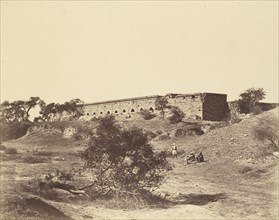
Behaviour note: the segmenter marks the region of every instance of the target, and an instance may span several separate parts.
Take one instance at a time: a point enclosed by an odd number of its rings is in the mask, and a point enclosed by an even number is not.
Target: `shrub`
[[[144,109],[144,110],[140,112],[140,113],[145,120],[149,120],[155,117],[156,115],[150,111],[146,109]]]
[[[166,155],[163,153],[155,153],[148,141],[147,135],[137,128],[133,128],[129,130],[122,129],[117,125],[113,116],[107,116],[100,119],[95,135],[91,137],[90,143],[81,156],[85,161],[85,167],[89,169],[95,177],[94,183],[92,186],[92,193],[101,196],[109,194],[112,195],[116,193],[139,195],[139,192],[143,190],[150,190],[150,189],[158,186],[163,178],[163,169],[166,163]]]
[[[174,124],[182,121],[182,120],[185,116],[184,112],[180,109],[178,107],[174,106],[171,110],[172,116],[171,116],[168,118],[171,124]]]
[[[4,152],[7,154],[17,154],[17,149],[15,148],[6,148]]]
[[[182,128],[179,128],[174,131],[174,136],[177,137],[182,137],[192,135],[200,135],[204,134],[204,130],[203,132],[202,127],[201,125],[197,123],[192,123],[194,124],[187,125]]]
[[[279,134],[278,127],[279,123],[278,119],[275,116],[267,115],[258,119],[258,120],[257,124],[253,127],[252,132],[253,136],[258,140],[263,142],[264,141],[269,141],[272,145],[274,147],[277,149],[278,149],[278,132]]]

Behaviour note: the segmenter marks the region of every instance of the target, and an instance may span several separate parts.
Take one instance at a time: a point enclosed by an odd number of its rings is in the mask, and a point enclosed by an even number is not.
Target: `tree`
[[[156,110],[157,108],[160,112],[161,110],[161,114],[164,121],[165,112],[165,109],[169,107],[167,98],[165,97],[158,97],[155,102],[155,103]]]
[[[16,101],[9,103],[11,102],[6,101],[1,104],[1,114],[4,119],[8,122],[17,121],[29,121],[29,117],[30,117],[29,113],[31,109],[40,104],[43,101],[38,97],[29,97],[31,98],[27,101],[20,100]]]
[[[91,170],[96,178],[91,185],[87,186],[93,187],[95,193],[103,195],[109,193],[130,193],[135,195],[144,190],[150,190],[157,187],[163,178],[162,171],[167,162],[166,159],[166,153],[154,153],[154,152],[150,144],[148,144],[147,135],[137,128],[133,128],[129,130],[123,130],[117,125],[113,116],[108,116],[99,119],[99,124],[96,130],[96,134],[91,139],[90,143],[81,156],[86,162],[85,167]]]
[[[63,104],[57,105],[57,112],[59,113],[68,112],[66,113],[71,114],[75,117],[78,117],[82,115],[83,113],[84,106],[84,102],[79,99],[73,99],[68,102],[66,102]]]
[[[24,102],[22,101],[15,101],[11,103],[7,101],[4,101],[1,105],[1,115],[5,120],[6,122],[11,123],[9,122],[20,121],[24,121],[25,112],[22,106]]]
[[[22,108],[23,108],[25,112],[25,116],[24,117],[26,121],[28,121],[30,116],[29,113],[31,109],[38,105],[42,102],[44,102],[39,98],[41,97],[30,97],[30,99],[29,100],[22,103]]]
[[[73,99],[68,102],[66,102],[63,104],[56,103],[52,103],[46,104],[44,101],[40,102],[40,108],[41,108],[40,112],[40,116],[36,118],[36,120],[40,120],[47,121],[51,118],[52,115],[58,114],[62,114],[63,112],[67,112],[67,113],[72,115],[75,117],[79,117],[83,114],[84,106],[84,102],[79,99]]]
[[[264,99],[266,94],[263,88],[250,88],[241,93],[239,97],[238,103],[240,110],[241,113],[245,113],[245,114],[253,112],[256,103]]]
[[[35,120],[39,120],[40,119],[44,121],[48,121],[50,119],[51,115],[56,114],[58,112],[58,108],[59,104],[53,103],[46,104],[45,102],[41,102],[40,105],[41,110],[40,111],[40,116]]]
[[[182,121],[182,120],[185,116],[184,112],[179,108],[177,106],[173,106],[171,109],[172,116],[169,117],[169,119],[170,123],[174,124]]]
[[[274,147],[279,148],[278,143],[278,139],[279,133],[278,129],[279,123],[278,118],[274,117],[276,116],[267,115],[266,116],[259,118],[257,124],[253,127],[252,132],[253,136],[258,140],[263,142],[264,141],[269,141]]]

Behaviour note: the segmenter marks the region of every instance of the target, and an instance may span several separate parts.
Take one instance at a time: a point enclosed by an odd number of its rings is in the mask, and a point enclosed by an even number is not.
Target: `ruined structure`
[[[225,119],[229,111],[227,101],[227,95],[223,94],[209,93],[180,94],[173,94],[171,93],[164,96],[168,101],[170,106],[176,106],[180,108],[185,114],[186,118],[202,119],[203,120],[220,121]],[[147,96],[134,98],[114,100],[101,102],[97,102],[84,105],[84,115],[88,117],[98,117],[103,116],[107,114],[112,114],[117,117],[124,116],[131,116],[134,114],[139,113],[145,109],[155,113],[155,114],[159,114],[161,112],[156,109],[155,104],[156,99],[163,96],[156,95],[158,96]]]

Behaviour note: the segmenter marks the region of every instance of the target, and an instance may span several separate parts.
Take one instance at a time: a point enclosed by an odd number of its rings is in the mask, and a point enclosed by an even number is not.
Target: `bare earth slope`
[[[275,149],[270,149],[267,143],[258,143],[251,134],[252,127],[257,123],[257,118],[262,117],[267,114],[278,115],[278,108],[273,110],[226,127],[214,129],[201,136],[191,136],[160,141],[152,140],[151,143],[156,150],[170,150],[171,142],[176,142],[178,149],[178,158],[168,158],[174,169],[169,171],[158,192],[161,196],[171,201],[175,201],[176,205],[165,208],[155,209],[123,210],[111,209],[89,202],[85,204],[76,202],[56,202],[49,200],[44,200],[67,216],[77,219],[179,219],[278,219],[278,158],[272,155]],[[14,182],[27,180],[35,176],[47,172],[54,172],[56,168],[61,169],[73,169],[82,166],[82,162],[76,153],[78,149],[82,149],[84,143],[63,139],[61,135],[36,133],[20,139],[3,143],[8,147],[19,147],[23,153],[15,156],[13,160],[7,159],[1,161],[1,191],[7,194],[17,193],[4,189],[11,188]],[[49,151],[64,157],[66,161],[51,161],[47,163],[34,164],[22,163],[21,158],[26,150],[34,149],[34,146],[41,151]],[[138,123],[144,128],[152,131],[161,130],[170,132],[176,127],[157,120],[156,123],[142,121]],[[184,156],[192,151],[196,153],[203,152],[206,162],[197,164],[197,163],[184,165]],[[130,120],[124,123],[127,127],[138,124]],[[50,142],[40,139],[51,138]]]

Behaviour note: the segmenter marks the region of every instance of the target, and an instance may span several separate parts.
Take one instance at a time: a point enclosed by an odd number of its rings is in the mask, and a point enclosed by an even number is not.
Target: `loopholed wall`
[[[185,114],[186,118],[190,118],[208,120],[218,121],[223,120],[228,113],[227,96],[223,94],[205,93],[183,94],[176,94],[170,93],[165,95],[170,105],[179,107]],[[84,115],[88,117],[98,117],[103,116],[107,114],[112,114],[117,117],[124,116],[132,116],[146,109],[156,114],[160,114],[160,111],[156,110],[155,106],[155,102],[158,97],[163,97],[162,96],[155,96],[148,96],[126,99],[113,100],[109,101],[102,102],[98,102],[84,105]]]

